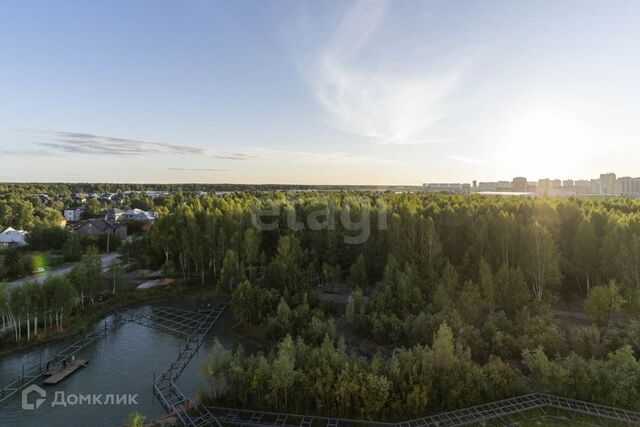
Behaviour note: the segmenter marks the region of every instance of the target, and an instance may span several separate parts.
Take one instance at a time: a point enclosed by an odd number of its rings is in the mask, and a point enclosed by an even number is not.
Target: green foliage
[[[445,323],[440,326],[434,338],[433,343],[433,352],[434,366],[438,369],[446,371],[450,370],[456,362],[456,356],[454,350],[454,344],[453,333],[450,327]]]
[[[53,328],[58,331],[63,331],[63,322],[76,305],[76,293],[66,277],[51,276],[46,279],[42,285],[36,282],[28,282],[21,286],[14,286],[9,289],[0,283],[0,315],[4,320],[7,327],[12,329],[14,341],[19,343],[23,338],[29,341],[37,336],[41,328]]]
[[[440,372],[438,357],[428,346],[416,346],[409,349],[399,349],[387,358],[375,357],[368,359],[347,353],[342,343],[337,345],[327,336],[320,343],[311,346],[301,339],[294,340],[287,335],[267,357],[261,354],[247,356],[240,347],[233,353],[216,342],[210,359],[199,371],[210,384],[210,398],[229,406],[257,406],[267,409],[303,413],[315,413],[336,416],[367,418],[390,418],[416,416],[463,404],[499,399],[524,391],[524,376],[498,358],[492,358],[486,365],[479,365],[464,357],[447,358],[446,374]],[[443,325],[441,336],[444,341],[454,338],[447,336]]]
[[[620,313],[625,302],[624,298],[620,294],[619,286],[612,279],[607,286],[598,286],[592,289],[591,293],[585,303],[585,310],[593,319],[602,324],[607,323],[612,319],[612,317]]]
[[[27,236],[27,242],[29,245],[30,249],[35,250],[42,251],[54,249],[58,250],[63,248],[72,233],[67,230],[58,226],[57,227],[47,228],[37,228],[31,231]]]
[[[356,328],[363,328],[365,321],[365,312],[366,304],[364,296],[361,290],[357,289],[349,296],[346,308],[345,314],[348,322],[352,324]]]
[[[368,285],[368,275],[364,255],[360,254],[357,259],[355,263],[350,267],[349,272],[349,284],[354,288],[363,288]]]
[[[106,277],[110,284],[112,293],[115,296],[116,292],[122,288],[124,284],[124,270],[119,261],[115,260],[110,263],[106,272]]]
[[[143,427],[144,425],[145,420],[145,416],[137,412],[131,413],[127,421],[126,427]]]
[[[69,274],[69,279],[74,286],[79,296],[80,306],[84,308],[87,299],[92,305],[97,294],[102,288],[104,278],[102,270],[102,262],[96,247],[90,247],[82,257],[80,261]]]
[[[73,233],[66,241],[62,247],[63,254],[65,261],[70,262],[81,260],[80,259],[82,255],[83,247],[79,237]]]

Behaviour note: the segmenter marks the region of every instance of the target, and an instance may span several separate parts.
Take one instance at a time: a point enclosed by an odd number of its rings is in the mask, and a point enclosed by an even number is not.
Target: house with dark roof
[[[116,236],[122,240],[127,237],[127,229],[126,225],[114,223],[111,223],[103,219],[91,219],[81,223],[78,227],[75,228],[75,232],[78,236],[83,237],[88,236],[97,237],[108,234]]]

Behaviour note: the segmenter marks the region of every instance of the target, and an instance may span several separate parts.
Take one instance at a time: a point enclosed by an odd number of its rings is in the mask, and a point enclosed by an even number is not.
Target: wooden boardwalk
[[[71,362],[65,367],[51,373],[42,383],[46,385],[51,385],[56,384],[63,380],[70,375],[82,367],[87,366],[88,360],[86,359],[76,359],[75,361]]]

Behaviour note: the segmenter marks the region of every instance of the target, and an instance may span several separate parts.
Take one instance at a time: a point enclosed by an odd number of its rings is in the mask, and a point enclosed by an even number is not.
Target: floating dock
[[[63,380],[70,375],[82,367],[87,366],[88,360],[84,359],[76,359],[75,361],[69,362],[65,368],[61,368],[55,371],[50,371],[46,374],[51,374],[42,383],[48,385],[56,384]]]

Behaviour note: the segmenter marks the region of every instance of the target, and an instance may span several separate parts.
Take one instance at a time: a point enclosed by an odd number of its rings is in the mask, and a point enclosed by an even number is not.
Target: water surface
[[[89,359],[89,364],[57,385],[45,387],[48,399],[39,409],[28,411],[21,408],[20,393],[0,408],[0,426],[106,426],[110,427],[123,425],[130,413],[136,411],[142,413],[150,420],[165,415],[164,410],[152,392],[154,372],[158,373],[177,356],[179,347],[184,339],[133,323],[127,323],[81,351],[75,357]],[[198,374],[198,367],[203,364],[211,350],[215,337],[228,347],[235,346],[238,340],[230,331],[235,321],[228,307],[210,331],[205,342],[176,383],[187,396],[194,396],[198,389],[206,386]],[[78,394],[94,393],[103,395],[110,394],[137,394],[137,405],[98,405],[50,406],[56,391]],[[22,369],[23,364],[36,364],[70,344],[73,340],[39,347],[29,352],[0,360],[0,383],[4,384]],[[156,304],[165,306],[169,305],[194,310],[196,305],[185,303]],[[148,305],[135,310],[141,312],[150,312],[154,306]]]

